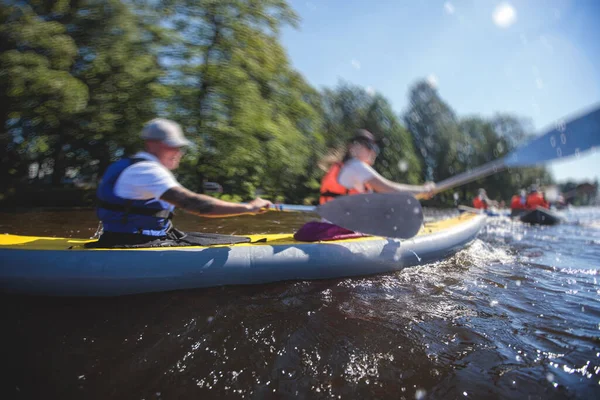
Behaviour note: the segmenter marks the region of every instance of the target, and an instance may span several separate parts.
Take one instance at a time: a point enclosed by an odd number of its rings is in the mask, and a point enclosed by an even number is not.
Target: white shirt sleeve
[[[357,159],[353,159],[346,163],[342,168],[338,176],[338,183],[349,190],[354,189],[360,192],[364,192],[364,186],[366,182],[379,175],[374,169],[365,163]]]
[[[169,189],[180,186],[173,174],[159,163],[151,161],[141,161],[126,168],[120,175],[115,184],[115,194],[120,197],[134,200],[159,199]]]

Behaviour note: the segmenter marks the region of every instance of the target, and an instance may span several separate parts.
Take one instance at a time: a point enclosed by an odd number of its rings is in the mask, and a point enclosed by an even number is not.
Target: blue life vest
[[[171,220],[173,208],[156,199],[136,200],[127,199],[117,196],[114,191],[116,182],[123,171],[128,167],[138,162],[149,160],[142,159],[124,158],[110,165],[103,176],[97,190],[97,197],[98,201],[97,214],[102,223],[105,232],[131,233],[152,236],[165,236],[172,226]]]

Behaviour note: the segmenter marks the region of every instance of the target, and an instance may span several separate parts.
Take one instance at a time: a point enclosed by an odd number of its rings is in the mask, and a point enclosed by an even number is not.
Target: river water
[[[2,373],[0,396],[5,399],[35,398],[135,399],[240,398],[263,399],[307,398],[364,399],[445,399],[452,398],[585,399],[600,398],[600,208],[580,208],[564,212],[567,222],[554,227],[532,227],[504,218],[492,218],[477,240],[468,248],[443,261],[388,274],[362,278],[217,288],[111,298],[50,298],[1,295],[2,329]],[[95,232],[95,216],[90,210],[0,212],[0,231],[19,234],[88,237]],[[300,214],[269,213],[261,216],[206,220],[180,216],[177,222],[180,229],[215,231],[221,233],[279,233],[292,230],[311,217]]]

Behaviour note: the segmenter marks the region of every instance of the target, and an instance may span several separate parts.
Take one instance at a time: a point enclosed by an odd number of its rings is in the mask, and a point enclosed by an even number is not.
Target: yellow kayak
[[[406,267],[432,262],[448,256],[469,244],[485,224],[485,216],[465,213],[455,218],[425,224],[417,236],[408,240],[377,237],[368,237],[312,243],[296,241],[291,234],[250,235],[251,243],[229,245],[119,249],[87,249],[83,245],[94,240],[10,235],[0,235],[0,292],[63,296],[111,296],[238,284],[260,284],[289,280],[323,279],[365,275],[400,270]]]

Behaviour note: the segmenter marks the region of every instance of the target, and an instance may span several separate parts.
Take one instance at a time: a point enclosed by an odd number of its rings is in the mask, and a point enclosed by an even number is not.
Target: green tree
[[[43,161],[50,165],[53,185],[60,185],[67,168],[84,168],[86,164],[96,164],[101,169],[117,156],[132,149],[139,142],[138,134],[143,122],[154,116],[156,100],[160,98],[161,90],[158,80],[161,74],[157,59],[150,50],[149,35],[145,35],[138,18],[127,5],[118,0],[97,1],[93,0],[64,1],[32,1],[28,4],[16,3],[2,8],[3,25],[1,35],[7,39],[0,55],[2,66],[2,104],[7,104],[1,121],[8,134],[4,147],[11,149],[21,144],[30,155],[21,159],[26,166],[29,161]]]
[[[36,3],[26,4],[16,3],[0,4],[0,144],[3,150],[0,160],[0,169],[3,181],[9,184],[27,176],[28,162],[40,161],[42,157],[51,153],[58,140],[47,133],[60,131],[62,120],[69,119],[86,108],[88,100],[89,92],[85,84],[69,73],[77,61],[78,48],[76,44],[63,24],[40,16],[35,9]],[[60,11],[62,5],[58,3],[53,7],[48,8],[48,12]]]
[[[459,167],[458,162],[459,145],[462,138],[458,129],[457,119],[454,112],[439,96],[436,89],[426,81],[418,81],[411,89],[409,93],[409,101],[410,105],[404,116],[405,123],[412,136],[417,153],[423,164],[423,179],[428,180],[442,180],[454,174]]]
[[[184,38],[179,56],[172,54],[170,60],[174,69],[167,78],[174,83],[175,99],[171,111],[189,129],[189,133],[199,145],[195,165],[183,166],[189,172],[196,171],[197,179],[187,178],[191,188],[200,189],[202,181],[213,180],[222,184],[227,191],[249,198],[258,187],[270,195],[297,198],[306,192],[307,171],[315,147],[321,143],[319,113],[314,107],[316,92],[290,66],[284,50],[278,42],[279,29],[285,24],[296,25],[297,17],[285,2],[276,0],[252,1],[199,1],[175,0],[168,3],[175,10],[166,21]]]

